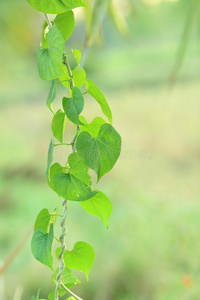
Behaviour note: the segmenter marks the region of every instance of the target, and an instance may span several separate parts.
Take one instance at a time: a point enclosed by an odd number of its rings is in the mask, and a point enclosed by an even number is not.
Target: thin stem
[[[76,124],[75,130],[75,134],[71,143],[72,147],[73,154],[75,152],[76,144],[77,136],[80,129],[81,128],[77,125]]]
[[[56,146],[65,146],[63,145],[71,146],[73,144],[69,143],[61,143],[59,144],[54,144],[54,148]]]
[[[55,296],[54,300],[58,300],[58,298],[59,288],[61,284],[62,274],[65,268],[65,263],[63,258],[63,254],[64,254],[66,248],[65,241],[65,237],[67,230],[65,223],[67,215],[67,201],[65,198],[62,203],[63,207],[63,217],[60,224],[62,229],[62,233],[60,237],[61,247],[61,251],[59,255],[60,264],[59,265],[59,272],[56,279],[57,279],[57,283],[55,291]]]
[[[49,17],[45,12],[44,16],[45,15],[46,20],[49,27],[49,28],[52,27]]]
[[[70,290],[61,282],[61,285],[63,289],[64,289],[72,295],[78,300],[83,300],[83,299],[79,297]]]

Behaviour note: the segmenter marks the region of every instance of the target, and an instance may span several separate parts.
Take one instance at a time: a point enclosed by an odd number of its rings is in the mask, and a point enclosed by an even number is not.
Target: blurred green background
[[[95,248],[96,256],[89,283],[80,275],[83,284],[72,289],[85,300],[199,300],[200,290],[200,161],[199,117],[200,109],[200,41],[199,36],[200,26],[198,18],[193,20],[186,55],[176,83],[172,88],[169,84],[169,75],[173,68],[182,34],[192,2],[196,3],[200,0],[181,0],[177,1],[153,0],[135,1],[124,2],[123,9],[126,15],[129,28],[129,36],[122,37],[108,16],[104,23],[104,41],[90,50],[86,65],[87,75],[103,90],[112,109],[114,117],[114,125],[123,138],[123,147],[121,157],[112,172],[104,177],[99,184],[99,188],[109,196],[114,206],[108,231],[99,220],[87,214],[77,203],[69,203],[67,244],[69,248],[78,240],[89,242]],[[0,127],[1,131],[0,164],[0,264],[4,262],[31,228],[38,213],[44,206],[54,209],[59,200],[54,192],[47,186],[45,173],[48,145],[51,138],[50,124],[52,116],[45,105],[49,84],[40,80],[37,70],[36,59],[37,47],[40,42],[40,30],[43,20],[43,15],[38,13],[23,0],[9,0],[0,2]],[[24,247],[0,279],[1,300],[29,300],[41,286],[41,297],[46,298],[52,287],[50,283],[51,272],[32,257],[29,238]],[[85,32],[80,10],[78,10],[76,28],[67,45],[69,49],[75,47],[82,50]],[[90,98],[86,98],[85,114],[91,121],[95,113],[101,116],[101,112],[97,104]],[[58,107],[64,92],[60,87],[56,103]]]

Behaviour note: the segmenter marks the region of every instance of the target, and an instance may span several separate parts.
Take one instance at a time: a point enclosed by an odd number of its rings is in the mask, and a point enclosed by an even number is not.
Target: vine
[[[75,22],[73,8],[87,6],[80,0],[27,0],[33,7],[40,12],[44,13],[45,20],[42,27],[41,44],[38,49],[37,59],[40,78],[46,81],[52,81],[46,104],[53,114],[51,128],[54,137],[58,142],[51,140],[49,146],[46,172],[48,184],[62,200],[63,212],[60,216],[58,206],[51,214],[47,208],[42,209],[36,218],[31,245],[31,249],[34,257],[53,271],[52,280],[55,284],[55,289],[49,294],[48,299],[58,300],[67,293],[73,296],[66,299],[82,299],[71,291],[72,287],[80,283],[79,279],[73,274],[72,269],[83,272],[88,280],[95,254],[92,246],[85,242],[80,241],[76,242],[72,250],[68,250],[65,245],[67,208],[67,201],[78,202],[85,211],[100,218],[107,228],[112,209],[112,204],[108,197],[102,192],[93,188],[89,170],[90,169],[96,173],[98,181],[113,168],[120,154],[121,144],[121,137],[112,125],[112,113],[105,97],[93,81],[87,78],[84,68],[80,66],[81,60],[81,52],[74,48],[71,53],[65,53],[65,43],[73,32]],[[96,116],[90,124],[81,114],[84,108],[84,97],[86,93],[90,94],[99,104],[103,113],[108,119],[107,123],[103,118]],[[58,162],[53,162],[54,148],[61,145],[72,146],[72,152],[69,156],[65,165],[61,166]],[[62,99],[62,108],[54,113],[53,104],[56,97],[58,84],[65,85],[68,95]],[[71,142],[65,142],[63,136],[70,122],[74,123],[74,136]],[[56,256],[59,262],[58,268],[54,269],[53,265],[52,246],[54,238],[61,245],[56,250]],[[61,234],[59,240],[54,236],[54,228],[58,217],[61,217]],[[72,70],[68,60],[68,55],[73,55],[78,65]],[[48,14],[57,14],[53,21],[49,18]],[[32,300],[39,300],[39,291],[37,297],[32,296]]]

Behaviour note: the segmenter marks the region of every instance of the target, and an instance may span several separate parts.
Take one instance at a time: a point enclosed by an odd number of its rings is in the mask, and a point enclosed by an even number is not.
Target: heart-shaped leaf
[[[88,279],[89,273],[91,268],[94,261],[95,253],[93,249],[88,243],[82,242],[77,242],[71,251],[65,249],[64,256],[65,265],[70,268],[84,272],[84,274],[86,275],[87,281]]]
[[[85,131],[80,133],[77,140],[76,145],[77,151],[80,157],[82,158],[83,162],[97,174],[98,180],[105,174],[111,170],[116,162],[120,154],[121,148],[121,138],[118,132],[114,129],[112,125],[108,124],[103,124],[99,131],[98,136],[92,137],[89,133]]]
[[[45,209],[47,208],[41,210],[36,219],[34,227],[34,231],[38,229],[42,229],[44,231],[48,233],[50,229],[50,225],[52,224],[55,225],[57,218],[59,208],[57,207],[53,212],[51,215],[48,210],[49,209]]]
[[[62,110],[58,110],[55,114],[53,118],[51,127],[52,129],[53,134],[56,139],[62,143],[63,143],[63,136],[65,129],[66,129],[69,122],[69,121],[66,116],[66,115]]]
[[[75,23],[74,16],[73,10],[72,12],[71,10],[67,12],[62,14],[58,14],[54,20],[54,24],[56,24],[58,28],[61,32],[65,41],[69,38],[73,31]]]
[[[63,55],[64,49],[64,39],[62,34],[59,30],[56,25],[52,25],[54,26],[50,28],[48,34],[47,32],[47,37],[48,47],[44,48],[40,46],[38,49],[38,53],[37,57],[39,73],[41,79],[46,80],[52,80],[58,78],[64,74],[64,70],[62,62]]]
[[[47,233],[41,229],[36,229],[36,230],[33,235],[31,242],[31,248],[33,256],[39,261],[43,264],[49,267],[53,270],[53,258],[51,254],[51,251],[54,234],[53,231],[53,224],[51,224],[49,233]]]
[[[28,0],[29,4],[31,5],[37,10],[44,13],[53,14],[60,14],[77,7],[81,7],[81,6],[85,7],[85,4],[80,0],[38,0]]]
[[[75,87],[72,90],[72,98],[68,98],[64,97],[63,100],[63,108],[69,120],[76,124],[77,124],[79,125],[83,123],[79,120],[79,114],[83,111],[84,105],[84,99],[81,92],[79,88]]]

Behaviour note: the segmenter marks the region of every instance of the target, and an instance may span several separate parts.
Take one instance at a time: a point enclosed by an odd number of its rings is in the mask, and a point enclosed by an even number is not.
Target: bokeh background
[[[111,198],[114,207],[108,231],[99,219],[89,215],[76,203],[69,203],[67,244],[69,248],[78,240],[89,242],[95,249],[96,259],[88,282],[80,275],[83,284],[72,289],[85,300],[198,300],[200,293],[200,142],[199,136],[200,124],[200,48],[198,10],[199,0],[134,0],[116,2],[127,21],[120,33],[109,14],[105,19],[101,31],[102,41],[93,46],[89,53],[85,68],[88,76],[103,90],[112,109],[114,117],[114,125],[123,137],[123,147],[121,157],[113,170],[100,181],[99,188]],[[40,30],[43,20],[43,15],[35,11],[26,1],[20,0],[0,1],[0,182],[0,265],[5,261],[32,228],[38,212],[44,207],[54,209],[59,200],[54,192],[47,186],[45,172],[48,146],[51,135],[50,125],[52,116],[45,105],[49,84],[40,80],[37,71],[36,58],[37,48],[40,42]],[[53,286],[50,282],[51,272],[32,257],[29,237],[15,259],[0,278],[1,300],[29,300],[41,287],[41,297],[46,299]],[[85,34],[85,25],[81,10],[78,9],[76,15],[76,30],[66,45],[69,49],[74,47],[82,50]],[[88,98],[85,113],[90,121],[96,115],[103,116],[96,102]],[[174,67],[176,62],[182,64],[176,82],[169,79]],[[60,88],[56,102],[58,106],[64,91]]]

